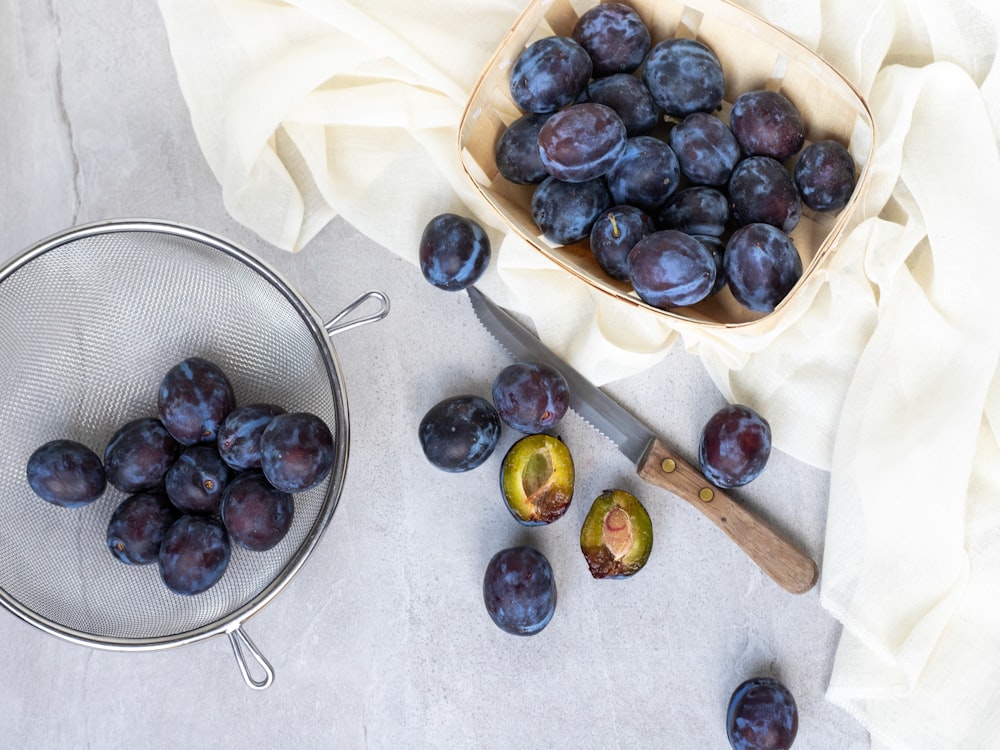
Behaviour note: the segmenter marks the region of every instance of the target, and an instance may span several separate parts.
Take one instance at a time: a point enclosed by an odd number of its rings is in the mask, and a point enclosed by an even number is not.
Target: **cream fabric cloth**
[[[821,588],[823,605],[845,625],[827,695],[869,727],[875,748],[1000,748],[1000,377],[1000,256],[995,227],[1000,204],[1000,77],[995,60],[1000,24],[995,0],[745,0],[741,4],[784,28],[827,58],[865,94],[876,117],[879,138],[875,174],[863,209],[867,218],[841,245],[817,295],[766,337],[755,340],[673,331],[661,321],[602,300],[495,226],[490,227],[497,257],[483,283],[488,293],[532,316],[542,337],[600,384],[653,367],[677,341],[696,353],[727,398],[753,405],[770,419],[778,448],[833,473]],[[420,232],[430,216],[448,210],[473,214],[489,226],[493,219],[463,177],[455,144],[464,101],[486,61],[523,6],[522,0],[159,0],[179,78],[199,142],[233,216],[279,247],[298,251],[337,213],[384,246],[415,263]]]

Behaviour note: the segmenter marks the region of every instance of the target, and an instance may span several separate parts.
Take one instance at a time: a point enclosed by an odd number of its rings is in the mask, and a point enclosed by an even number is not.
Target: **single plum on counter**
[[[186,446],[217,439],[218,430],[226,417],[235,406],[235,395],[231,384],[222,369],[215,363],[202,357],[189,357],[171,368],[164,376],[160,384],[157,403],[160,420],[176,441]]]
[[[104,466],[99,456],[87,446],[73,440],[57,439],[46,443],[35,450],[27,460],[26,475],[29,486],[43,500],[59,507],[74,508],[85,506],[97,500],[104,492],[106,485],[106,475]]]
[[[798,728],[798,710],[794,697],[788,688],[778,680],[770,677],[755,677],[742,682],[732,694],[727,710],[726,721],[727,734],[732,750],[790,750],[796,737]]]
[[[492,388],[493,402],[499,416],[508,426],[525,433],[537,433],[552,428],[565,414],[569,406],[569,386],[564,376],[555,368],[544,363],[530,361],[514,362],[504,368],[496,375]]]
[[[482,397],[471,395],[459,395],[444,399],[433,406],[421,420],[418,430],[418,438],[425,456],[432,465],[446,472],[465,472],[476,468],[486,461],[496,448],[501,432],[501,420],[494,405]]]
[[[704,426],[699,443],[699,461],[705,477],[716,486],[727,489],[745,485],[760,475],[767,463],[771,448],[771,432],[769,423],[750,407],[738,404],[725,406],[717,411]]]
[[[487,234],[479,224],[470,218],[451,213],[444,213],[432,218],[423,230],[419,246],[419,265],[424,278],[435,287],[448,291],[461,291],[477,281],[487,269],[491,256],[491,245]]]
[[[556,605],[556,586],[552,568],[547,558],[535,548],[525,545],[503,549],[493,556],[487,566],[483,582],[483,596],[486,609],[493,622],[503,631],[513,635],[528,636],[537,634],[547,626],[553,617]]]

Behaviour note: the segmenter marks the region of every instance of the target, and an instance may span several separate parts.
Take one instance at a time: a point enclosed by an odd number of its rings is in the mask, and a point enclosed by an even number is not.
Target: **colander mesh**
[[[333,512],[346,460],[346,433],[339,370],[322,332],[297,296],[239,251],[224,251],[196,239],[155,231],[115,231],[77,238],[38,254],[0,281],[0,345],[6,353],[0,372],[0,596],[28,614],[95,641],[166,640],[228,620],[281,578]],[[295,520],[285,540],[268,552],[250,552],[234,546],[229,568],[219,583],[199,596],[176,596],[162,584],[156,566],[127,566],[113,558],[105,543],[107,520],[125,494],[109,486],[101,499],[84,508],[64,509],[47,504],[32,493],[25,478],[26,461],[34,449],[50,439],[67,438],[82,442],[101,454],[116,428],[132,418],[156,415],[156,393],[163,374],[175,363],[194,354],[216,361],[230,377],[239,403],[272,402],[294,411],[310,411],[324,418],[341,445],[337,463],[324,485],[295,496]]]

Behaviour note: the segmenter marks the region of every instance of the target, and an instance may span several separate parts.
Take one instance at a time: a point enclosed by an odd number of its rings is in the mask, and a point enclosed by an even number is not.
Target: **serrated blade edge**
[[[616,445],[628,459],[638,466],[655,436],[645,425],[547,347],[528,329],[474,286],[466,289],[475,313],[484,327],[513,358],[520,361],[539,361],[554,367],[565,377],[569,385],[571,409]]]

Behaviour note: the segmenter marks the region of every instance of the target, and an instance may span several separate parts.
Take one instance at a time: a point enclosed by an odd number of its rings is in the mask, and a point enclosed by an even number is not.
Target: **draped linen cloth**
[[[994,0],[745,0],[736,3],[784,29],[829,61],[864,94],[876,120],[878,139],[871,184],[860,208],[864,219],[839,246],[815,295],[794,308],[772,332],[751,339],[732,333],[674,329],[661,319],[608,300],[563,272],[501,227],[462,173],[456,135],[466,99],[491,54],[522,9],[524,0],[159,0],[179,81],[199,143],[232,216],[275,246],[297,252],[338,214],[382,246],[416,263],[420,233],[430,217],[447,210],[475,216],[490,232],[495,257],[481,285],[497,300],[531,317],[543,339],[599,385],[654,367],[671,346],[682,345],[698,356],[726,398],[750,405],[769,418],[776,447],[832,474],[821,584],[821,604],[844,625],[827,694],[866,726],[875,748],[994,748],[1000,746],[1000,384],[1000,254],[995,229],[1000,212],[1000,77],[996,62],[1000,17]]]

